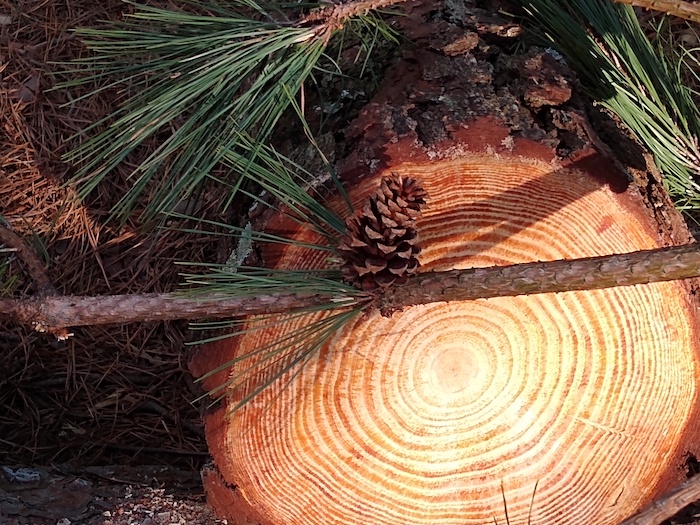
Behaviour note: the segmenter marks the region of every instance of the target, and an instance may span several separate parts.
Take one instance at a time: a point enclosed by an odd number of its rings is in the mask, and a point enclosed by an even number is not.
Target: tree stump
[[[231,523],[272,525],[301,524],[459,525],[492,523],[575,524],[617,524],[682,479],[683,456],[698,449],[698,318],[692,282],[671,282],[603,290],[431,304],[407,308],[387,318],[375,312],[348,322],[299,373],[282,378],[235,413],[228,412],[241,399],[231,395],[205,418],[208,442],[216,467],[204,476],[211,504]],[[384,89],[345,132],[350,152],[338,167],[355,207],[361,207],[385,174],[394,173],[419,179],[428,193],[428,207],[418,221],[421,271],[488,266],[622,253],[690,241],[690,237],[658,184],[637,184],[646,171],[605,154],[606,147],[592,134],[584,108],[572,97],[571,78],[566,68],[541,49],[520,56],[495,53],[499,22],[467,7],[459,25],[448,23],[450,7],[430,5],[444,16],[431,15],[432,25],[405,28],[418,41],[388,73]],[[311,314],[268,329],[207,345],[197,351],[190,366],[198,376],[235,357],[251,351],[323,314]],[[300,247],[276,246],[262,248],[265,265],[275,268],[322,268],[328,266],[327,255]],[[271,216],[265,227],[269,232],[313,243],[321,238],[280,216]],[[428,19],[427,8],[414,3],[405,25]],[[232,372],[228,369],[204,382],[212,390]]]

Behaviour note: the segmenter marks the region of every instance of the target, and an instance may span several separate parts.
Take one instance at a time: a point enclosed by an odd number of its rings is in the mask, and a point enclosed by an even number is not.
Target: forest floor
[[[207,523],[199,472],[208,457],[197,399],[202,393],[186,370],[185,343],[189,336],[186,322],[150,323],[73,329],[74,336],[64,341],[6,321],[0,321],[0,461],[0,470],[0,523],[58,523],[110,523]],[[68,79],[59,73],[65,62],[87,55],[71,28],[101,25],[104,20],[119,20],[131,7],[120,0],[27,0],[23,2],[0,1],[0,216],[46,260],[48,277],[60,294],[88,295],[171,291],[179,281],[179,272],[189,270],[174,263],[184,260],[195,262],[225,260],[229,247],[224,239],[214,243],[209,235],[187,234],[173,230],[142,230],[135,221],[120,225],[105,219],[125,186],[128,168],[118,169],[87,200],[80,202],[72,189],[64,186],[74,171],[60,157],[76,143],[67,138],[111,112],[120,95],[111,89],[73,105],[64,105],[90,89],[52,90],[58,82]],[[56,517],[49,512],[51,505],[27,518],[15,507],[17,491],[8,488],[17,466],[53,465],[41,482],[30,472],[29,485],[21,485],[24,494],[46,484],[45,498],[72,491],[78,498],[72,513]],[[116,503],[127,494],[104,493],[107,479],[84,471],[63,476],[69,464],[73,470],[112,465],[142,469],[144,465],[158,465],[160,475],[148,477],[148,481],[124,478],[111,488],[130,492],[129,505],[114,516]],[[33,292],[32,283],[15,259],[0,266],[0,293],[18,296]],[[172,496],[177,492],[176,479],[188,479],[188,500],[200,518],[176,514],[172,503],[183,506],[186,500]],[[214,214],[216,196],[201,202],[203,215],[216,220],[228,219]],[[94,497],[92,504],[80,498],[88,485]],[[147,496],[153,503],[148,515],[143,499]],[[77,489],[71,480],[88,481]]]

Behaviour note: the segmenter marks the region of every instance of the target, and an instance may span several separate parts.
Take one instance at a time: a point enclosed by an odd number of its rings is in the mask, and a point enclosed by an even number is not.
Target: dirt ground
[[[1,0],[0,11],[5,21],[0,27],[0,82],[2,125],[0,129],[0,213],[14,231],[25,238],[46,259],[49,279],[61,294],[89,295],[169,291],[179,283],[177,261],[218,261],[225,256],[226,243],[213,242],[210,236],[155,229],[144,231],[135,221],[120,225],[105,218],[126,183],[126,169],[117,171],[87,200],[79,203],[73,190],[63,185],[74,172],[60,158],[73,144],[66,138],[107,113],[120,95],[109,91],[75,106],[63,106],[87,88],[50,91],[63,76],[55,74],[66,61],[86,54],[69,29],[121,17],[128,5],[118,0],[100,2],[67,0],[14,2]],[[187,336],[186,323],[160,323],[76,329],[74,337],[64,341],[4,322],[0,330],[0,368],[8,372],[0,380],[0,435],[0,464],[47,464],[68,462],[83,465],[157,463],[196,471],[207,457],[196,399],[201,393],[185,369],[183,348]],[[32,291],[32,284],[13,259],[6,271],[15,278],[4,293],[20,294]],[[203,209],[205,216],[215,203],[205,195]]]
[[[64,341],[0,319],[0,393],[0,523],[63,523],[104,524],[215,523],[203,504],[200,471],[209,458],[200,416],[206,402],[196,400],[204,393],[186,370],[187,342],[197,339],[184,322],[146,323],[72,329],[73,336]],[[80,201],[72,188],[65,185],[76,172],[61,157],[81,140],[69,137],[108,114],[124,96],[112,88],[71,105],[71,101],[90,92],[96,85],[53,90],[59,82],[71,79],[62,72],[67,62],[87,55],[87,51],[70,30],[76,27],[102,27],[105,20],[119,20],[133,8],[121,0],[25,0],[0,0],[0,218],[42,257],[50,281],[59,294],[90,295],[173,291],[180,281],[179,273],[195,270],[178,262],[225,262],[234,247],[228,238],[161,228],[143,228],[136,218],[120,224],[107,216],[127,186],[131,162],[117,169],[87,199]],[[0,295],[15,296],[36,293],[36,287],[18,260],[0,251]],[[220,212],[225,194],[205,190],[198,202],[198,216],[236,225],[238,210]],[[54,496],[64,499],[73,492],[74,509],[42,516]],[[364,92],[347,102],[336,118],[345,118],[344,111],[356,111],[366,100]],[[95,474],[94,469],[137,469],[123,478]],[[278,138],[282,148],[291,153],[296,129]],[[18,510],[18,495],[32,510],[31,517]],[[35,465],[52,465],[36,472],[19,470]],[[141,470],[158,469],[159,474],[145,476]],[[168,6],[168,1],[150,1],[151,5]],[[148,202],[148,190],[139,207]]]

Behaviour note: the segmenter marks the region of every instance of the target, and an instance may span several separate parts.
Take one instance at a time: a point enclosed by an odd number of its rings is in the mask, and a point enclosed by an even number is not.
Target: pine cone
[[[365,291],[405,282],[410,275],[416,272],[420,264],[417,257],[420,252],[415,221],[421,214],[420,207],[425,204],[426,192],[415,179],[393,174],[382,179],[379,189],[372,195],[362,211],[346,220],[347,233],[339,245],[338,250],[344,261],[343,272],[346,280],[355,284]]]

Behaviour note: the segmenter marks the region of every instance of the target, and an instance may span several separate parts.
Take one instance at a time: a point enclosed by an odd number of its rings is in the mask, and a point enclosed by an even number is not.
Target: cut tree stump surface
[[[698,321],[694,282],[674,282],[603,290],[432,304],[408,308],[386,319],[375,312],[349,322],[290,383],[284,377],[235,414],[226,414],[242,397],[230,396],[206,417],[207,438],[217,469],[204,478],[210,501],[221,515],[237,524],[481,524],[489,522],[615,525],[682,480],[685,454],[698,451]],[[384,175],[392,172],[420,179],[428,193],[428,208],[417,224],[422,246],[421,270],[440,270],[603,255],[689,242],[690,236],[661,188],[639,166],[628,172],[593,133],[565,68],[543,50],[532,49],[522,56],[499,54],[496,24],[478,24],[480,11],[466,7],[455,25],[453,4],[412,3],[403,22],[416,43],[387,75],[384,89],[346,130],[347,153],[338,166],[355,206],[360,208]],[[317,314],[198,349],[190,366],[197,376],[322,316]],[[263,247],[261,256],[270,268],[324,268],[328,255],[297,247]],[[320,238],[281,216],[267,217],[266,230],[307,242]],[[222,383],[230,370],[204,381],[208,389]]]
[[[236,484],[266,523],[323,523],[332,515],[336,523],[361,523],[376,513],[386,513],[378,523],[484,523],[492,516],[503,518],[502,483],[511,520],[526,520],[535,483],[538,489],[532,513],[533,523],[618,523],[657,493],[659,482],[682,462],[671,459],[686,453],[688,428],[694,433],[697,364],[696,319],[682,283],[661,283],[650,286],[414,306],[387,319],[376,313],[347,324],[288,387],[283,378],[231,418],[224,417],[226,407],[208,417],[207,428],[210,449],[225,479]],[[473,154],[462,160],[393,166],[393,171],[421,179],[430,196],[429,207],[418,224],[424,249],[421,256],[423,270],[496,265],[633,251],[659,246],[650,223],[643,223],[642,207],[633,208],[633,193],[617,194],[579,170],[568,168],[553,171],[550,163]],[[286,332],[320,318],[318,314],[217,345],[233,354],[250,352]],[[276,262],[280,268],[319,268],[325,264],[325,254],[290,248]],[[361,202],[366,192],[350,192],[357,204]],[[305,231],[298,238],[313,241]]]

